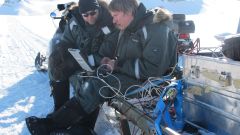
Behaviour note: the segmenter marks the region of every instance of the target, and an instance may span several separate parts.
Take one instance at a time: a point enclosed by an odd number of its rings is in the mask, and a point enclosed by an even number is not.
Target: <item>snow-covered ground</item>
[[[52,111],[53,102],[50,93],[47,74],[38,72],[34,69],[34,59],[38,51],[46,52],[49,40],[50,40],[55,30],[53,20],[49,17],[49,13],[56,8],[56,4],[71,1],[69,0],[0,0],[0,135],[29,135],[24,121],[25,117],[33,115],[38,116],[43,116]],[[146,4],[148,8],[158,6],[162,6],[168,9],[174,13],[183,13],[187,14],[187,19],[191,19],[195,21],[196,29],[195,33],[191,35],[194,38],[200,37],[201,41],[201,46],[208,47],[219,46],[222,44],[213,37],[218,34],[232,33],[236,33],[239,21],[240,5],[240,0],[187,0],[185,1],[177,0],[170,2],[155,0],[141,0]],[[118,134],[111,127],[107,121],[102,115],[96,128],[96,132],[100,135],[111,134]]]

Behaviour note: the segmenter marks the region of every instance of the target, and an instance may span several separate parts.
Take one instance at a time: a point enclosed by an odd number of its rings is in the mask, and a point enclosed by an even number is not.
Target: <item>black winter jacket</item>
[[[112,18],[110,14],[107,9],[103,6],[101,6],[99,10],[99,16],[95,25],[89,25],[84,22],[83,19],[78,19],[74,17],[70,20],[68,25],[66,27],[62,38],[62,42],[69,45],[70,43],[73,48],[79,48],[82,53],[86,57],[90,55],[94,55],[95,58],[99,55],[97,53],[101,44],[104,42],[112,31],[114,31],[114,26],[112,22]],[[98,60],[94,60],[98,63],[100,61],[96,58]]]
[[[72,48],[79,49],[82,55],[89,64],[93,67],[95,67],[99,65],[101,57],[98,53],[99,48],[103,42],[105,42],[115,29],[112,22],[112,18],[106,7],[100,5],[99,11],[99,15],[96,24],[92,25],[89,25],[85,23],[80,13],[74,12],[75,13],[65,27],[63,35],[60,41],[57,46],[57,49],[54,50],[49,57],[49,75],[51,80],[65,80],[69,78],[76,70],[81,70],[81,69],[76,61],[70,54],[68,51],[68,48]],[[78,12],[78,9],[74,10]]]

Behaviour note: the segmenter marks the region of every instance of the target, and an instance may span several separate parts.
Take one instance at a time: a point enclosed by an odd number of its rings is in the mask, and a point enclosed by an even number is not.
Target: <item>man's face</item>
[[[133,17],[132,13],[129,12],[125,13],[121,11],[111,11],[111,14],[113,18],[113,22],[117,28],[121,30],[125,30],[129,24],[130,24],[133,19]]]
[[[96,8],[96,10],[89,11],[84,13],[82,13],[82,18],[83,16],[84,21],[91,25],[95,24],[97,20],[99,13],[99,12]]]

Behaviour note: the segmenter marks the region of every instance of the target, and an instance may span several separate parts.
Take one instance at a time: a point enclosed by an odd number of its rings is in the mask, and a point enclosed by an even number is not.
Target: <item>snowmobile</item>
[[[71,12],[72,8],[76,6],[78,4],[75,2],[68,2],[70,3],[61,4],[57,4],[57,9],[50,13],[50,17],[54,20],[59,20],[59,23],[55,32],[52,39],[51,40],[49,44],[49,47],[47,52],[47,56],[44,56],[43,53],[39,52],[38,52],[36,57],[35,58],[35,66],[38,71],[41,71],[46,72],[48,68],[47,61],[48,63],[48,55],[52,53],[52,52],[55,48],[57,44],[61,38],[62,34],[63,34],[65,25],[66,25],[67,21],[71,19]]]

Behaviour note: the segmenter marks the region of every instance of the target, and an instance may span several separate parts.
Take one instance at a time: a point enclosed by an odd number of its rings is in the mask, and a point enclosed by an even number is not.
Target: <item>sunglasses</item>
[[[82,16],[87,17],[90,15],[90,16],[94,16],[97,12],[98,11],[91,11],[87,13],[83,13]]]

